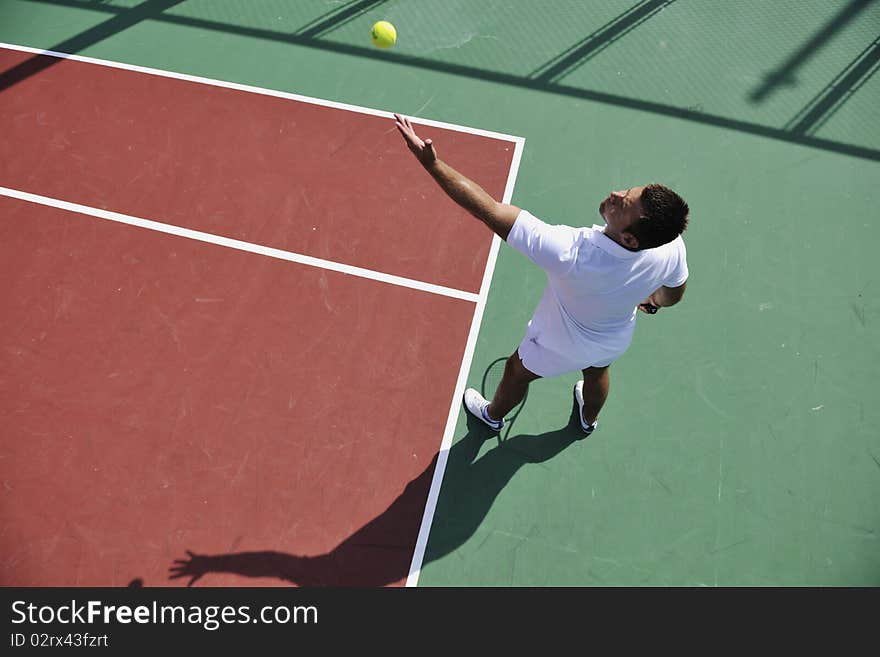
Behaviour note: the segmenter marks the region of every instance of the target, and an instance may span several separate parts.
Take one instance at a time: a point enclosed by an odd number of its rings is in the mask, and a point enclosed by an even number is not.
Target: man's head
[[[634,187],[624,191],[613,192],[600,203],[599,210],[608,227],[607,234],[627,248],[634,250],[654,248],[672,241],[687,228],[689,209],[687,203],[671,189],[659,184],[651,184],[646,186]]]

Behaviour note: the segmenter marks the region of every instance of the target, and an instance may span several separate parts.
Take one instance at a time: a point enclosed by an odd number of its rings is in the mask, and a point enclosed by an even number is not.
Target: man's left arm
[[[437,153],[430,139],[422,140],[415,132],[410,120],[395,113],[396,126],[402,135],[408,147],[422,165],[451,199],[489,227],[494,232],[506,241],[509,234],[520,212],[520,208],[497,201],[478,184],[471,180],[437,157]]]

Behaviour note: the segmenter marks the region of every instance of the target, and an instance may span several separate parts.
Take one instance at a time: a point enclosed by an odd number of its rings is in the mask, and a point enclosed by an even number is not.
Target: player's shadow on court
[[[188,558],[177,560],[170,570],[170,579],[187,578],[189,587],[208,573],[228,573],[242,576],[275,578],[301,586],[325,587],[330,586],[374,587],[400,582],[408,576],[412,554],[412,538],[418,530],[437,460],[437,455],[418,477],[409,482],[402,493],[386,510],[325,554],[308,556],[272,551],[203,555],[188,552]],[[471,537],[483,521],[498,495],[521,468],[547,462],[584,436],[577,428],[576,406],[573,401],[572,413],[568,426],[539,435],[517,435],[503,439],[490,433],[482,423],[468,415],[468,433],[453,445],[449,451],[441,495],[434,516],[428,548],[424,557],[423,566],[450,553]],[[489,450],[479,455],[488,438],[493,443]]]

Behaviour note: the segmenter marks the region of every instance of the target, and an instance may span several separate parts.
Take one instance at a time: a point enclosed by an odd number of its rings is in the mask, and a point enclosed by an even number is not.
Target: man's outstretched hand
[[[407,145],[410,150],[424,167],[430,167],[437,159],[437,154],[432,142],[430,139],[422,140],[416,133],[409,119],[400,115],[395,113],[395,125],[402,135]]]
[[[169,569],[171,574],[168,579],[175,579],[187,577],[191,578],[187,585],[188,587],[192,587],[195,582],[202,577],[205,573],[210,572],[210,557],[196,554],[188,550],[186,551],[190,559],[181,559],[175,560],[174,565]]]

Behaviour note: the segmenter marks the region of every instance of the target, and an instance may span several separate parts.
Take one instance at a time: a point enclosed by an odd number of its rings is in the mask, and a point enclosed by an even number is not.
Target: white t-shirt
[[[612,362],[626,351],[632,339],[638,304],[661,286],[678,287],[688,279],[685,244],[680,236],[671,242],[656,248],[637,251],[628,250],[605,235],[602,226],[578,228],[548,224],[522,209],[507,239],[509,245],[521,252],[546,272],[549,283],[528,327],[532,338],[551,351],[598,365]]]

